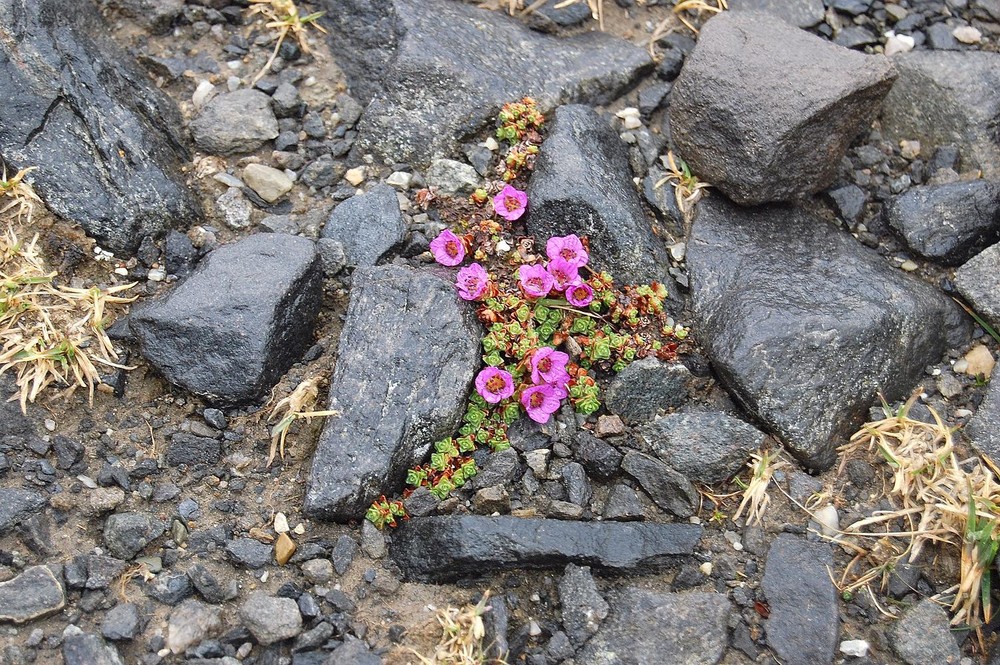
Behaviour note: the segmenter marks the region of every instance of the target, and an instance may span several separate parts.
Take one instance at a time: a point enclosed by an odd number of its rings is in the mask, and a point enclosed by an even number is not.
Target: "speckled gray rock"
[[[402,241],[407,230],[395,189],[386,185],[377,185],[365,194],[354,196],[339,204],[332,212],[322,231],[322,237],[337,240],[343,245],[347,266],[373,266]]]
[[[669,593],[629,587],[608,595],[611,611],[599,630],[576,656],[576,663],[600,664],[623,663],[651,664],[668,662],[672,665],[716,665],[723,657],[728,639],[728,621],[732,606],[724,594],[693,592]]]
[[[44,495],[32,490],[13,488],[0,488],[0,534],[5,533],[13,528],[21,521],[37,512],[45,506],[47,502]]]
[[[63,661],[64,665],[125,665],[117,649],[113,644],[108,643],[100,636],[95,634],[78,632],[65,636],[62,646]]]
[[[988,248],[970,260],[956,271],[955,284],[958,290],[977,312],[996,328],[1000,328],[1000,242]]]
[[[569,639],[576,648],[580,647],[600,628],[601,622],[608,616],[609,606],[599,592],[589,567],[568,564],[558,586],[562,623]]]
[[[669,110],[671,134],[679,152],[695,174],[743,206],[785,200],[824,189],[836,176],[840,161],[855,136],[870,125],[895,77],[891,62],[882,56],[870,56],[838,46],[788,24],[769,13],[744,11],[719,13],[703,26],[697,42],[673,88]]]
[[[669,261],[661,240],[654,235],[632,181],[626,147],[607,121],[590,108],[582,105],[568,105],[557,109],[546,139],[542,145],[528,188],[529,209],[527,219],[528,228],[543,249],[546,238],[574,233],[590,237],[591,265],[598,270],[607,270],[621,283],[642,283],[658,280],[672,288],[673,281],[665,276]]]
[[[995,370],[986,394],[986,395],[973,417],[962,430],[963,434],[980,453],[987,455],[993,460],[1000,459],[1000,371]]]
[[[101,623],[101,633],[104,638],[115,641],[131,640],[138,634],[141,628],[139,609],[135,603],[120,603],[105,613]]]
[[[217,633],[221,628],[222,608],[208,605],[196,600],[187,600],[173,609],[168,620],[168,625],[166,645],[173,654],[183,653],[187,648],[200,642],[204,639]]]
[[[131,327],[140,341],[142,353],[170,381],[219,404],[243,404],[260,399],[313,342],[312,331],[322,300],[322,265],[312,240],[283,234],[262,233],[219,248],[201,260],[194,272],[164,297],[146,304],[131,315]]]
[[[680,406],[688,399],[688,382],[691,377],[690,371],[680,363],[666,363],[654,358],[646,358],[634,362],[616,375],[608,385],[604,395],[605,406],[611,412],[618,415],[629,424],[639,424],[652,420],[660,410]]]
[[[544,113],[565,102],[604,103],[619,96],[651,63],[647,52],[609,34],[594,31],[561,40],[534,32],[504,13],[486,11],[467,4],[442,0],[324,0],[318,8],[327,10],[322,20],[330,32],[329,43],[350,81],[352,93],[368,105],[358,126],[360,147],[379,156],[416,164],[427,164],[434,158],[454,154],[462,140],[493,122],[502,104],[531,95]]]
[[[111,514],[105,521],[104,534],[104,544],[109,553],[120,559],[127,560],[131,559],[150,543],[164,533],[166,526],[163,522],[146,513],[127,512]]]
[[[1000,117],[1000,54],[981,51],[952,52],[931,50],[918,50],[892,58],[900,75],[885,101],[882,112],[882,129],[889,140],[919,139],[927,150],[950,144],[960,147],[962,168],[968,170],[982,170],[987,177],[1000,178],[1000,152],[995,133]]]
[[[60,0],[15,0],[3,3],[3,38],[0,42],[0,78],[3,82],[4,104],[0,105],[0,152],[10,176],[22,167],[38,167],[28,178],[48,209],[64,219],[77,223],[104,246],[118,253],[133,253],[146,235],[160,235],[169,227],[184,227],[201,216],[199,203],[180,170],[190,157],[179,135],[184,123],[172,101],[152,84],[149,77],[113,39],[93,4],[81,4],[69,12]]]
[[[686,518],[694,515],[700,502],[700,495],[687,477],[658,459],[636,451],[628,451],[622,461],[622,469],[636,480],[642,488],[658,506],[677,517]]]
[[[45,566],[32,566],[10,580],[0,583],[0,622],[11,622],[19,624],[49,615],[62,609],[65,604],[65,596],[62,586],[50,569]]]
[[[262,568],[272,562],[272,547],[251,538],[237,538],[226,542],[225,548],[228,556],[236,563],[252,569]]]
[[[823,0],[729,0],[729,9],[734,12],[747,11],[764,11],[774,14],[783,20],[800,28],[811,28],[824,20],[825,10]]]
[[[266,645],[295,637],[302,631],[302,617],[295,601],[289,598],[273,597],[262,591],[256,591],[249,596],[239,609],[240,620],[252,633],[259,644]]]
[[[916,187],[887,203],[883,209],[886,222],[903,235],[908,246],[920,255],[946,265],[960,264],[1000,239],[1000,182],[983,180]]]
[[[476,577],[504,570],[562,568],[571,563],[622,572],[637,570],[648,571],[670,563],[675,557],[692,553],[701,536],[702,526],[684,523],[657,524],[608,522],[583,522],[548,519],[528,519],[505,516],[491,517],[467,516],[434,516],[410,519],[394,534],[389,552],[408,580],[443,582]]]
[[[401,488],[407,469],[425,460],[433,442],[452,434],[461,420],[474,374],[480,362],[480,329],[470,309],[456,297],[452,273],[421,271],[394,265],[357,269],[339,348],[339,359],[331,381],[329,408],[341,411],[341,416],[328,418],[314,456],[305,498],[305,511],[315,517],[346,520],[360,518],[379,494],[393,494]]]
[[[639,434],[661,460],[693,481],[710,485],[724,481],[742,469],[751,452],[760,448],[764,444],[765,435],[750,424],[721,412],[692,412],[666,415],[640,428]]]
[[[687,253],[696,331],[716,371],[729,392],[788,447],[798,459],[811,468],[825,469],[836,459],[836,449],[864,422],[879,391],[890,401],[907,395],[928,365],[938,363],[944,350],[962,345],[968,337],[970,326],[956,305],[937,290],[897,270],[848,235],[804,211],[784,206],[738,208],[718,195],[700,202]]]
[[[961,652],[951,630],[948,612],[937,603],[929,599],[922,599],[913,607],[909,609],[890,631],[890,641],[894,650],[908,665],[940,665],[948,663],[958,663],[961,659]]]
[[[773,542],[767,556],[761,587],[771,610],[767,625],[767,642],[784,664],[792,665],[827,665],[833,661],[839,634],[839,612],[837,592],[828,573],[828,567],[834,566],[830,544],[809,541],[791,534],[781,534]]]
[[[189,125],[196,146],[203,151],[216,155],[228,155],[249,153],[259,149],[266,142],[277,137],[279,133],[278,124],[272,109],[269,96],[255,89],[242,89],[232,92],[220,94],[209,101]]]

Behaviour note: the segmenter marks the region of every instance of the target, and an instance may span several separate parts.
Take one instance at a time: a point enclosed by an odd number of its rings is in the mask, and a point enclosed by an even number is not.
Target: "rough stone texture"
[[[373,266],[402,242],[406,232],[406,223],[403,219],[395,189],[386,185],[377,185],[365,194],[355,196],[339,204],[332,212],[322,231],[322,237],[342,242],[348,266]]]
[[[734,12],[747,11],[764,11],[774,14],[787,22],[800,28],[810,28],[823,21],[825,12],[823,0],[730,0],[729,9]]]
[[[653,233],[631,179],[626,146],[607,122],[588,106],[571,105],[558,108],[546,139],[542,145],[528,188],[529,208],[527,219],[529,232],[535,235],[543,249],[546,238],[574,233],[590,237],[592,267],[611,272],[620,283],[642,283],[657,280],[671,286],[673,281],[665,276],[669,261],[662,243]]]
[[[329,408],[341,411],[342,415],[327,419],[313,461],[305,499],[305,509],[311,516],[342,520],[360,518],[378,495],[395,493],[402,484],[407,469],[424,460],[433,442],[453,433],[460,422],[479,358],[481,330],[471,312],[456,296],[451,274],[416,270],[394,265],[358,269],[339,346],[339,359],[331,381]]]
[[[65,606],[65,596],[62,586],[50,569],[45,566],[32,566],[12,579],[0,584],[0,622],[24,623],[57,612]]]
[[[919,50],[893,57],[899,77],[885,101],[882,111],[882,129],[889,140],[919,139],[924,147],[931,150],[938,146],[951,144],[960,147],[963,170],[982,170],[987,177],[1000,178],[1000,147],[996,140],[996,128],[1000,118],[1000,54],[976,51],[950,52],[934,50]]]
[[[207,103],[189,125],[196,147],[211,154],[222,155],[242,154],[255,151],[279,135],[278,124],[271,107],[269,96],[255,89],[243,89],[218,95]]]
[[[611,445],[596,437],[588,431],[580,429],[574,436],[572,446],[575,458],[581,463],[590,475],[600,479],[609,479],[617,473],[623,457],[621,453]]]
[[[593,664],[630,663],[652,664],[668,662],[672,665],[716,665],[724,655],[727,642],[727,627],[731,606],[725,595],[699,592],[667,593],[635,588],[627,588],[608,596],[612,611],[597,633],[576,656],[576,662]]]
[[[642,488],[658,506],[681,519],[689,517],[695,513],[700,501],[698,492],[685,475],[675,470],[660,460],[636,451],[628,451],[622,462],[622,469],[636,480]]]
[[[244,183],[268,203],[273,203],[289,192],[293,186],[293,181],[281,170],[261,164],[251,163],[245,167],[242,177]]]
[[[166,530],[166,524],[148,514],[142,513],[129,512],[112,514],[105,520],[104,537],[104,544],[107,550],[114,556],[120,559],[127,560],[131,559]]]
[[[436,158],[456,153],[461,140],[492,123],[502,104],[530,94],[545,113],[562,103],[582,102],[600,104],[615,98],[652,64],[646,51],[610,35],[595,31],[562,40],[539,34],[501,12],[485,11],[469,5],[445,0],[324,0],[319,8],[328,10],[322,20],[330,31],[329,43],[349,80],[353,94],[369,104],[358,126],[360,148],[397,162],[425,164]]]
[[[760,448],[764,442],[765,435],[750,424],[721,412],[693,412],[666,415],[641,428],[639,434],[659,458],[692,481],[710,485],[722,482],[742,469],[751,452]]]
[[[758,12],[724,12],[709,20],[702,29],[696,45],[674,85],[669,109],[672,137],[680,154],[698,177],[712,184],[738,203],[749,205],[789,199],[823,189],[836,177],[841,158],[858,132],[869,127],[895,77],[891,62],[882,56],[869,56],[840,47],[792,26],[771,15]]]
[[[950,628],[948,611],[929,599],[923,599],[905,613],[902,619],[897,622],[889,633],[890,641],[894,650],[908,665],[939,665],[949,663],[958,663],[961,659],[961,652]]]
[[[112,644],[107,643],[100,635],[82,632],[66,636],[62,645],[62,652],[64,665],[124,665],[116,647]]]
[[[955,285],[961,294],[973,307],[983,317],[995,328],[1000,328],[1000,242],[985,250],[969,261],[956,271]]]
[[[289,598],[273,597],[262,591],[256,591],[251,594],[239,609],[240,620],[251,632],[260,644],[267,645],[294,637],[302,631],[302,618],[295,600]]]
[[[1000,371],[995,371],[990,383],[986,395],[973,417],[961,431],[970,441],[977,450],[995,460],[1000,459]]]
[[[364,641],[347,635],[343,644],[335,649],[324,662],[324,665],[380,665],[384,662],[377,654],[372,652]]]
[[[767,643],[786,665],[819,665],[832,663],[838,642],[839,626],[839,612],[837,592],[828,574],[828,566],[834,566],[829,544],[809,541],[791,534],[781,534],[773,542],[767,556],[761,587],[770,608],[770,615],[766,625]]]
[[[16,437],[25,437],[35,434],[35,427],[31,420],[22,412],[18,401],[9,401],[10,397],[17,391],[17,386],[13,375],[9,372],[0,377],[0,438],[9,436]],[[4,532],[3,519],[0,516],[0,533]],[[8,502],[0,499],[0,506],[6,506]]]
[[[880,391],[890,402],[905,395],[922,375],[925,365],[938,363],[944,350],[963,344],[970,328],[956,305],[933,288],[890,267],[880,256],[826,223],[801,210],[783,205],[741,210],[717,195],[700,203],[687,254],[696,329],[718,375],[733,396],[788,446],[795,456],[810,468],[825,469],[835,461],[835,449],[866,420],[868,408]]]
[[[258,569],[268,565],[272,562],[272,547],[251,538],[237,538],[227,542],[225,547],[227,554],[234,562],[252,569]]]
[[[218,632],[221,628],[222,608],[207,605],[196,600],[188,600],[174,608],[169,617],[166,645],[173,654],[182,653],[189,647]]]
[[[560,568],[570,563],[623,572],[654,569],[671,561],[676,556],[691,553],[701,536],[702,527],[692,524],[656,524],[583,522],[509,517],[449,516],[412,518],[394,534],[390,553],[408,579],[441,582],[474,577],[510,569]]]
[[[34,514],[46,505],[46,499],[43,494],[31,490],[10,488],[0,488],[0,534],[5,533],[13,528],[24,519]]]
[[[141,623],[139,609],[135,603],[120,603],[108,611],[104,616],[101,623],[101,633],[104,638],[116,641],[133,639],[140,631]]]
[[[131,315],[131,327],[141,342],[142,354],[171,381],[217,404],[243,404],[260,399],[313,342],[312,331],[322,300],[322,268],[312,240],[283,234],[257,234],[213,251],[199,263],[193,274],[162,298],[146,305]]]
[[[978,180],[974,181],[916,187],[889,202],[883,209],[886,221],[904,237],[908,246],[921,255],[946,265],[956,265],[966,261],[986,247],[1000,241],[1000,182]]]
[[[687,385],[692,373],[681,363],[668,364],[653,358],[646,358],[632,363],[613,378],[605,391],[604,402],[609,411],[620,416],[623,420],[631,424],[637,424],[651,421],[659,410],[680,406],[687,400],[688,392]]]
[[[184,124],[172,102],[154,86],[145,72],[116,44],[91,3],[83,3],[68,12],[59,0],[13,0],[5,3],[0,22],[0,87],[4,92],[4,104],[0,105],[0,155],[10,170],[36,166],[29,179],[48,208],[57,215],[78,223],[103,246],[119,253],[132,253],[146,235],[159,235],[169,226],[185,226],[201,216],[199,203],[185,184],[179,167],[190,158],[177,133]]]
[[[558,586],[562,623],[570,642],[577,648],[581,647],[599,628],[609,611],[609,605],[600,594],[588,567],[568,564]]]
[[[217,439],[198,436],[183,432],[172,434],[164,457],[168,465],[175,466],[186,464],[190,466],[200,464],[216,464],[221,456],[221,444]]]

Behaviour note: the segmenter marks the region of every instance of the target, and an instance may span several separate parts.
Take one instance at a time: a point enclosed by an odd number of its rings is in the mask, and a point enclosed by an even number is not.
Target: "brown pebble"
[[[625,432],[625,426],[619,415],[604,415],[599,417],[595,431],[596,436],[601,438],[620,435]]]
[[[275,558],[278,564],[283,566],[287,563],[297,549],[295,544],[287,533],[281,533],[278,537],[275,543]]]

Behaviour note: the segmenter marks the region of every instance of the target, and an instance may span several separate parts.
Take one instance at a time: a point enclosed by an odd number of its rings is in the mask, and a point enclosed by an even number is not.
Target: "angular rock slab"
[[[365,194],[353,196],[340,204],[333,210],[321,233],[322,238],[331,238],[343,243],[348,266],[373,266],[402,241],[406,231],[406,226],[395,190],[387,185],[377,185]]]
[[[131,315],[131,326],[140,341],[142,353],[169,381],[219,404],[245,404],[262,398],[267,392],[313,342],[312,331],[322,301],[322,264],[312,241],[288,234],[257,234],[213,251],[199,263],[194,272],[164,297],[145,306]]]
[[[65,606],[65,596],[62,586],[50,569],[45,566],[34,566],[27,569],[15,578],[0,584],[0,622],[8,621],[20,624],[57,612]]]
[[[994,373],[985,397],[973,417],[962,431],[976,449],[981,453],[987,455],[993,460],[1000,460],[1000,373]]]
[[[979,314],[985,318],[995,329],[1000,327],[1000,242],[988,248],[970,260],[956,271],[955,284],[957,289]]]
[[[618,97],[651,63],[647,52],[613,36],[595,31],[562,40],[537,33],[504,14],[446,0],[324,0],[321,7],[327,10],[322,22],[330,29],[330,45],[350,81],[352,92],[369,104],[358,126],[360,148],[396,162],[423,164],[455,152],[461,139],[491,124],[503,104],[530,94],[545,113],[562,103],[581,102],[600,104]]]
[[[882,130],[890,140],[919,139],[928,149],[952,143],[960,148],[963,170],[982,170],[987,177],[1000,178],[1000,146],[997,142],[996,128],[1000,120],[1000,54],[979,51],[953,52],[938,50],[920,50],[896,56],[892,59],[900,75],[882,107]]]
[[[709,182],[741,205],[787,200],[823,189],[835,179],[839,163],[856,134],[870,125],[895,77],[891,62],[882,56],[869,56],[836,45],[794,27],[768,13],[748,12],[724,12],[707,21],[673,88],[669,113],[672,136],[679,152],[700,179]]]
[[[200,205],[186,185],[180,166],[190,158],[177,133],[183,125],[177,109],[125,52],[109,38],[109,31],[92,5],[84,2],[69,12],[60,0],[11,0],[0,13],[0,87],[5,97],[0,109],[0,155],[11,169],[36,166],[29,179],[51,212],[78,223],[103,246],[121,254],[135,251],[144,236],[160,234],[169,227],[183,227],[200,217]]]
[[[592,109],[581,105],[567,105],[557,109],[548,136],[542,145],[528,189],[529,208],[527,220],[529,232],[535,235],[541,251],[547,238],[573,233],[590,236],[591,265],[598,270],[607,270],[621,283],[644,283],[655,280],[671,286],[674,281],[667,276],[669,261],[662,243],[654,234],[632,181],[626,146],[607,122]]]
[[[327,419],[313,460],[305,498],[305,509],[311,516],[335,520],[359,519],[378,495],[399,490],[408,468],[423,461],[435,441],[451,435],[460,423],[474,374],[480,362],[480,328],[469,308],[457,298],[451,273],[420,271],[394,265],[358,268],[353,275],[353,290],[339,346],[339,359],[331,381],[329,408],[339,410],[342,415]]]
[[[24,519],[36,513],[46,505],[47,501],[43,494],[31,490],[12,488],[0,488],[0,534],[7,532]]]
[[[635,588],[627,588],[610,596],[611,612],[598,631],[575,657],[577,663],[636,663],[640,664],[669,663],[673,665],[714,665],[722,659],[728,642],[728,621],[732,606],[724,594],[698,592],[668,593]]]
[[[955,304],[928,285],[893,268],[847,234],[801,210],[783,205],[742,210],[718,195],[700,202],[687,253],[696,331],[721,380],[735,398],[785,444],[802,463],[814,469],[827,469],[836,458],[835,449],[866,420],[868,408],[880,391],[890,401],[904,396],[922,375],[925,365],[937,363],[944,351],[966,340],[970,328]]]
[[[761,587],[769,604],[770,614],[766,624],[767,643],[784,664],[791,665],[820,665],[832,663],[838,642],[839,616],[837,592],[828,574],[828,567],[834,564],[829,544],[817,542],[813,543],[792,534],[781,534],[773,542],[767,556]]]
[[[889,637],[893,648],[907,665],[936,665],[950,663],[959,663],[962,655],[957,642],[951,631],[948,612],[942,607],[930,599],[923,599],[905,613],[902,619],[892,626]]]
[[[903,236],[908,246],[920,255],[947,265],[960,264],[1000,239],[1000,182],[983,180],[916,187],[887,203],[883,210],[886,221]]]
[[[729,9],[734,12],[745,11],[765,11],[773,14],[785,21],[800,28],[811,28],[824,20],[825,8],[822,0],[730,0]]]
[[[491,517],[467,516],[431,516],[411,519],[394,534],[390,552],[408,580],[443,582],[480,576],[502,570],[562,568],[570,563],[599,569],[626,572],[637,569],[648,570],[670,563],[675,557],[692,553],[701,536],[702,526],[685,523],[670,524],[566,521],[550,519],[526,519],[507,516]]]
[[[62,647],[64,665],[124,665],[116,646],[105,641],[101,636],[96,634],[79,632],[65,637]]]

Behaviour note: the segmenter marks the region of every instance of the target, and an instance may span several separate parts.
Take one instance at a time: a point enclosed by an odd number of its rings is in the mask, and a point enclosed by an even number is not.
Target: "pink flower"
[[[589,256],[578,236],[573,234],[562,237],[553,237],[549,238],[546,244],[546,254],[551,261],[560,258],[578,268],[588,264]]]
[[[521,191],[508,184],[493,198],[493,205],[496,213],[508,221],[513,221],[518,219],[525,213],[527,202],[527,196],[526,192]]]
[[[557,291],[563,291],[568,287],[581,281],[577,266],[559,257],[550,260],[547,270],[552,277]]]
[[[521,402],[531,419],[542,424],[547,423],[551,415],[559,409],[561,400],[558,389],[554,386],[547,384],[531,386],[523,391],[521,397]]]
[[[531,378],[534,383],[546,383],[561,386],[569,381],[570,377],[565,368],[570,358],[566,353],[558,351],[551,347],[541,347],[533,354],[530,361],[531,371]]]
[[[478,263],[472,263],[472,264],[459,270],[456,277],[456,286],[460,297],[465,300],[475,300],[481,297],[486,291],[489,284],[489,276],[486,270]]]
[[[455,266],[460,264],[465,258],[465,247],[461,239],[450,230],[445,228],[430,244],[430,249],[436,261],[441,264],[447,266]]]
[[[588,284],[584,283],[572,284],[566,289],[565,296],[568,302],[575,307],[587,307],[593,300],[593,290]]]
[[[545,268],[539,265],[522,265],[519,269],[519,283],[526,294],[530,297],[544,297],[548,295],[554,284],[553,278]]]
[[[514,392],[513,378],[509,372],[495,367],[489,366],[480,371],[475,380],[476,390],[487,403],[495,404],[506,398],[510,397]]]

